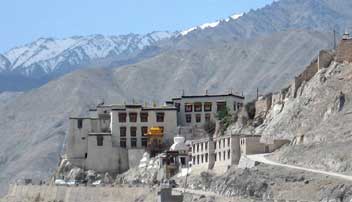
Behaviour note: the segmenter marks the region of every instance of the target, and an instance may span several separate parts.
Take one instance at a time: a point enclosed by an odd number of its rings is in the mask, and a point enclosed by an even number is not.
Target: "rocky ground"
[[[352,156],[349,154],[352,148],[352,101],[352,64],[345,63],[340,64],[333,61],[329,67],[321,69],[310,81],[303,83],[301,87],[297,90],[297,98],[291,93],[292,87],[288,87],[288,93],[285,99],[280,103],[275,103],[263,118],[263,123],[258,126],[254,126],[255,121],[245,125],[237,123],[232,126],[233,132],[249,133],[262,135],[264,141],[277,138],[292,140],[291,145],[287,146],[276,152],[273,159],[285,163],[292,164],[324,170],[352,174]]]
[[[263,165],[258,165],[260,166],[250,169],[241,169],[231,168],[226,174],[219,176],[204,172],[199,176],[190,176],[188,179],[187,187],[193,189],[214,192],[220,195],[231,197],[234,196],[240,196],[246,198],[250,198],[259,199],[268,198],[292,200],[315,201],[330,201],[334,200],[339,201],[350,201],[352,198],[352,183],[338,179],[320,175],[299,171]],[[177,180],[179,184],[183,184],[183,178]]]

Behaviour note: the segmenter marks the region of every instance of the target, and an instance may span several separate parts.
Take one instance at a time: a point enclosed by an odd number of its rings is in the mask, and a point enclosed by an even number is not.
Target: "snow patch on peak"
[[[216,22],[205,23],[196,27],[193,27],[180,32],[180,35],[184,36],[188,34],[193,31],[201,29],[202,30],[206,29],[211,28],[217,27],[221,22],[226,21],[224,22],[229,22],[231,20],[236,20],[243,16],[243,12],[242,14],[235,14],[224,20],[222,19],[223,20],[214,21]]]

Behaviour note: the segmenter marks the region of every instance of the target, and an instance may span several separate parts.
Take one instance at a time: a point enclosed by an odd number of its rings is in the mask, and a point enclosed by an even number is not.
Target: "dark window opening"
[[[206,122],[210,122],[211,118],[211,115],[209,114],[205,114],[205,120]]]
[[[131,138],[131,147],[133,148],[137,147],[137,138]]]
[[[77,122],[77,128],[81,129],[83,126],[83,120],[82,119],[78,119]]]
[[[156,113],[156,121],[159,122],[164,122],[164,118],[165,114],[164,112],[160,112]]]
[[[142,129],[141,130],[142,136],[145,136],[148,132],[148,127],[144,126],[140,128]]]
[[[135,127],[131,127],[130,130],[130,136],[132,137],[136,137],[137,133],[137,128]]]
[[[127,114],[125,113],[120,113],[118,114],[119,120],[119,122],[126,122],[126,120]]]
[[[129,113],[129,121],[132,122],[137,122],[137,113],[133,112],[134,113]]]
[[[126,138],[121,138],[120,141],[120,147],[125,148],[126,148]]]
[[[103,146],[103,142],[104,138],[103,136],[97,136],[97,146]]]
[[[148,122],[148,113],[146,112],[142,112],[144,113],[140,113],[140,121],[143,122]]]
[[[205,112],[209,112],[212,111],[212,103],[210,102],[206,102],[208,103],[204,103],[204,110]]]
[[[126,129],[127,131],[126,127],[120,127],[120,136],[122,137],[126,137]]]
[[[193,111],[192,108],[192,104],[185,104],[185,112],[192,112]]]
[[[87,159],[88,155],[88,153],[85,153],[85,159]]]
[[[199,123],[201,122],[201,114],[196,114],[196,122]]]
[[[217,102],[217,110],[218,112],[223,111],[227,110],[226,109],[226,102]]]
[[[192,118],[191,114],[186,114],[186,121],[187,123],[191,123],[192,122]]]
[[[202,112],[202,103],[195,103],[194,106],[194,111],[197,112]]]
[[[147,147],[147,145],[148,139],[146,138],[142,138],[141,142],[142,140],[142,147]]]

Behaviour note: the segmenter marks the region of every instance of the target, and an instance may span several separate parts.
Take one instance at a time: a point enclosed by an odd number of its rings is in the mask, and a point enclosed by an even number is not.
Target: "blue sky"
[[[77,35],[84,35],[97,34],[114,35],[132,33],[146,33],[158,30],[167,30],[171,31],[182,30],[204,23],[226,18],[231,15],[262,7],[274,0],[1,0],[0,5],[0,53],[19,45],[30,42],[41,37],[50,37],[59,38]]]

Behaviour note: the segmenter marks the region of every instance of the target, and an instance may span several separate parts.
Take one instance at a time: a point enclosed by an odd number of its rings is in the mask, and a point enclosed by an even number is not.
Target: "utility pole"
[[[333,33],[333,47],[335,51],[337,47],[336,42],[336,31],[334,28]]]

